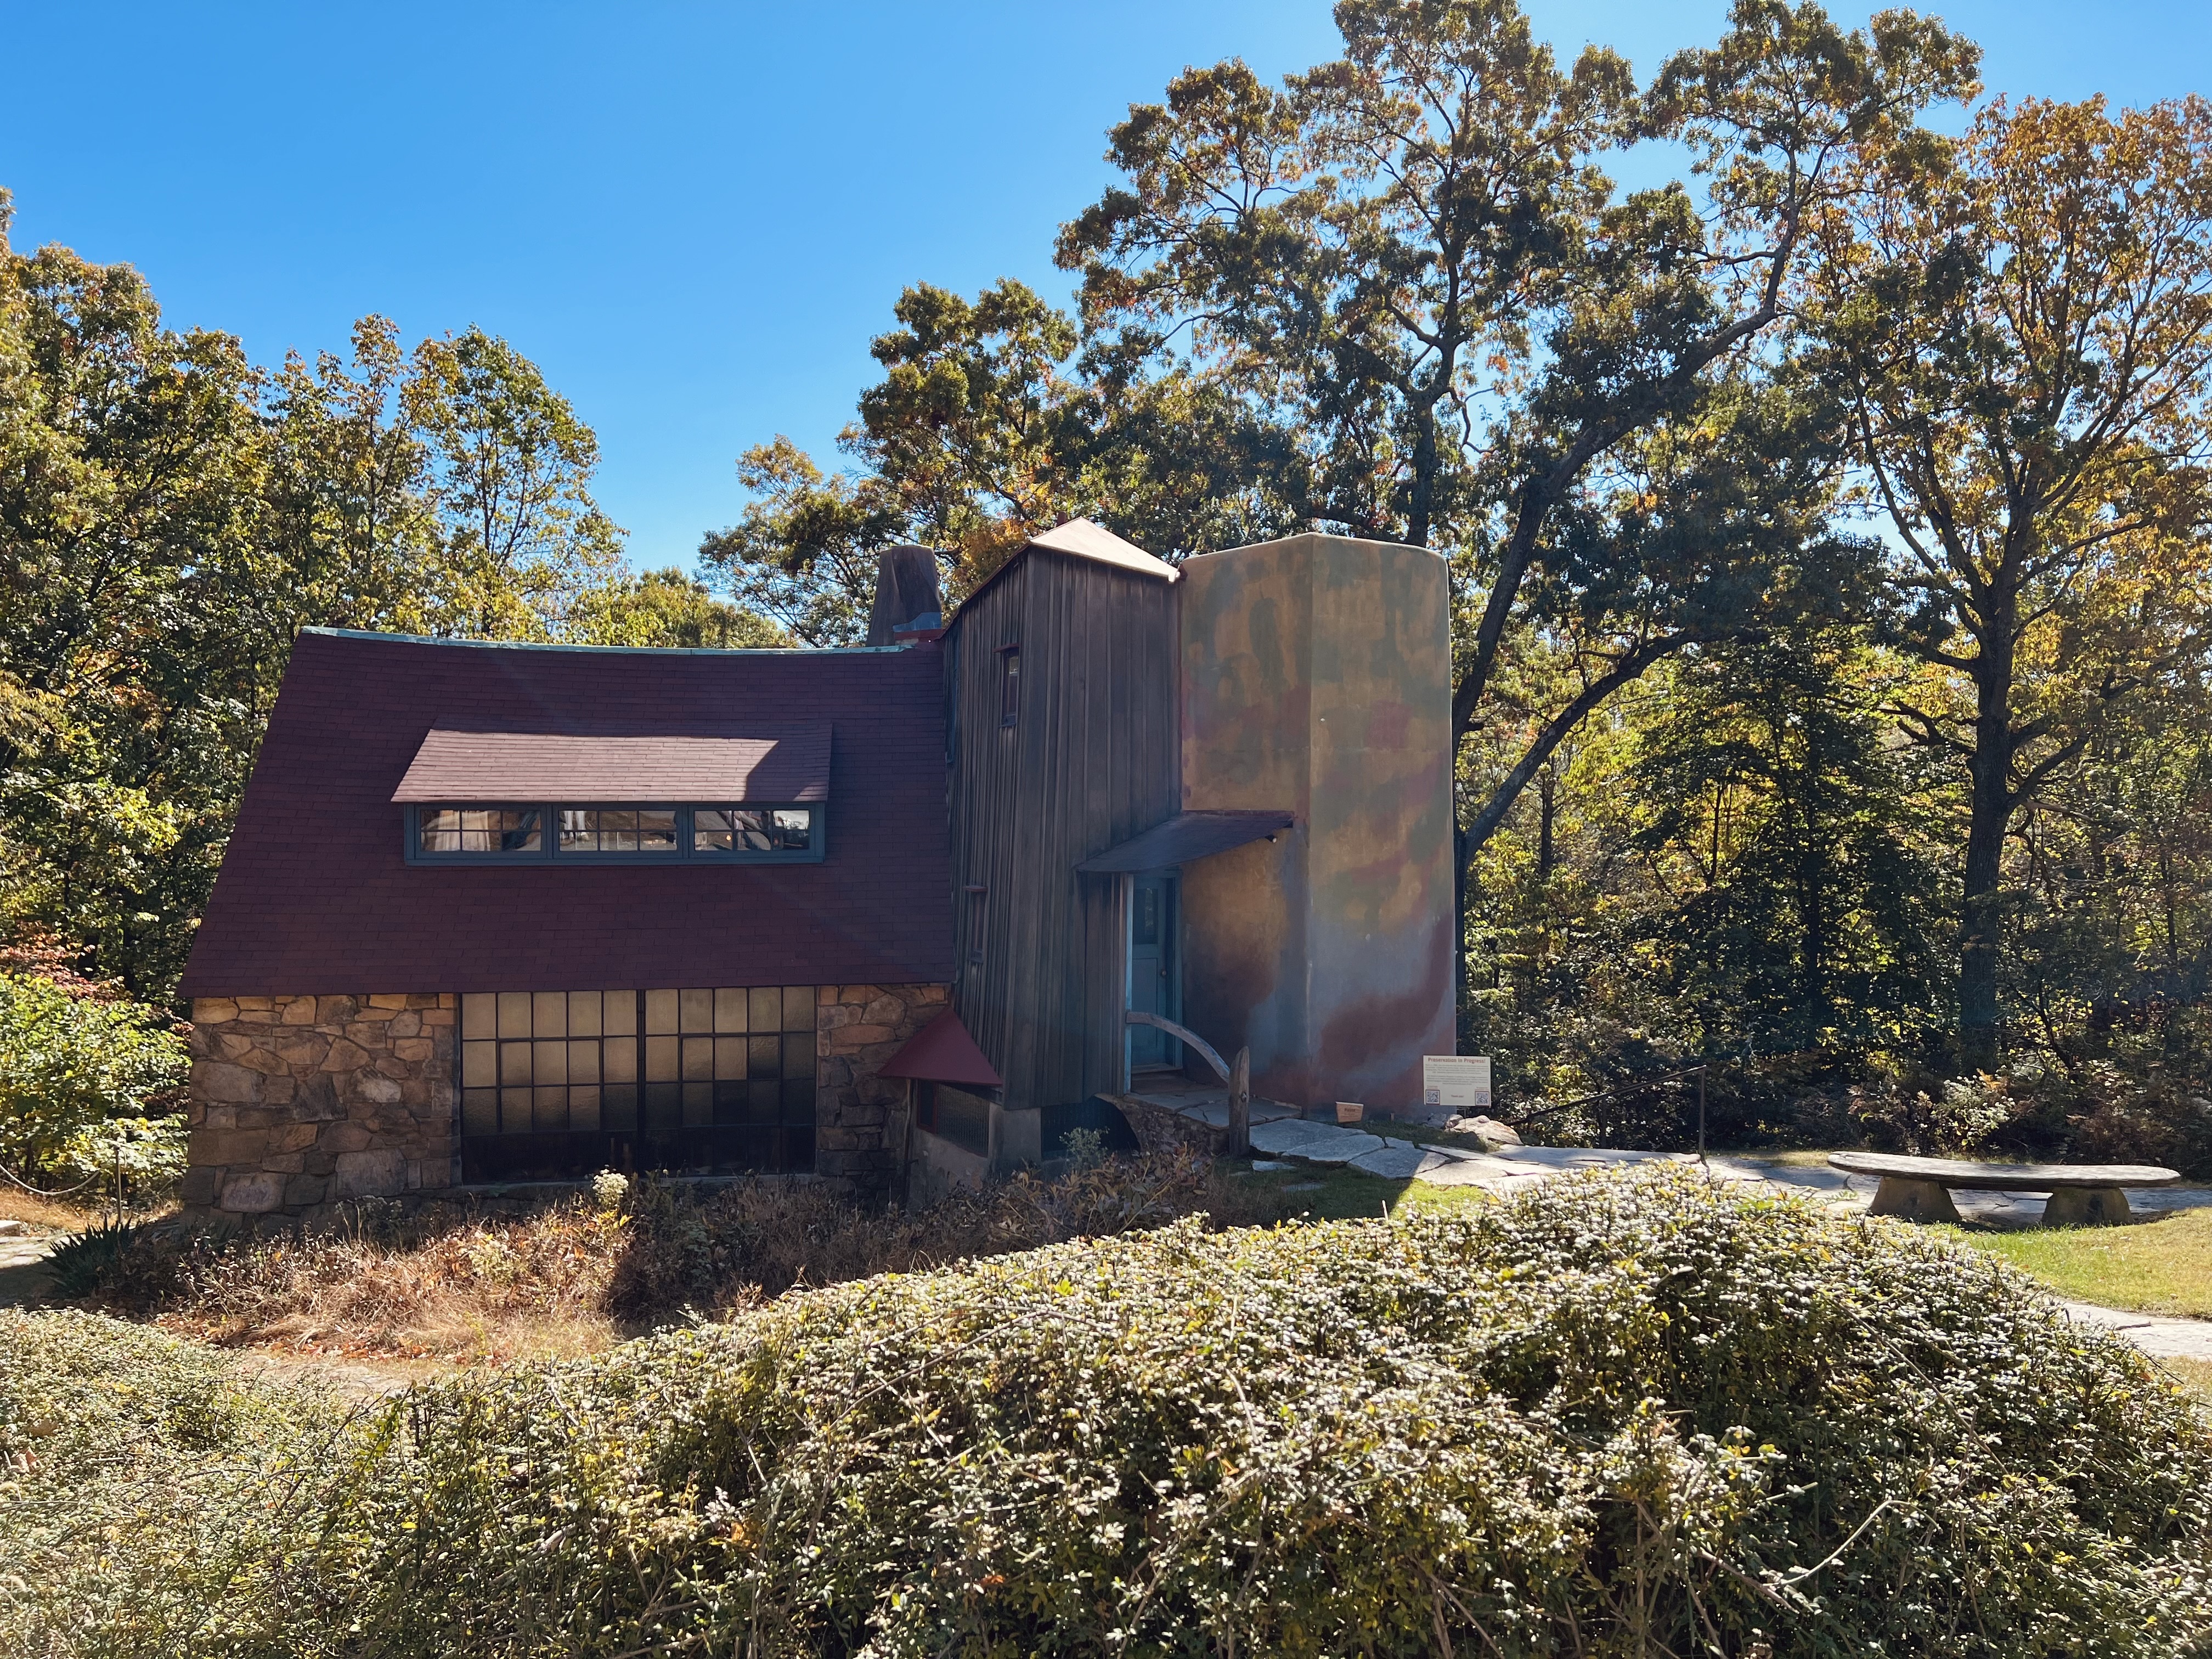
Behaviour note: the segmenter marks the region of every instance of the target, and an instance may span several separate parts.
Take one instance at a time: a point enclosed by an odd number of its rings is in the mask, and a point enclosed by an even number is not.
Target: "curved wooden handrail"
[[[1208,1062],[1225,1085],[1231,1079],[1230,1067],[1213,1048],[1185,1027],[1152,1012],[1133,1009],[1125,1012],[1125,1024],[1145,1025],[1158,1029],[1194,1048]]]
[[[1214,1069],[1228,1089],[1228,1125],[1222,1146],[1225,1156],[1242,1157],[1249,1150],[1249,1048],[1240,1048],[1233,1066],[1225,1063],[1215,1048],[1186,1028],[1156,1014],[1133,1009],[1125,1011],[1125,1025],[1146,1025],[1165,1032],[1197,1051]]]

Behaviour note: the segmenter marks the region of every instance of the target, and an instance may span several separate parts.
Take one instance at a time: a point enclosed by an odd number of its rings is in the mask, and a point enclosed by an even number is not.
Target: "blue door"
[[[1176,951],[1176,882],[1170,872],[1155,872],[1133,878],[1130,909],[1130,1008],[1176,1020],[1179,1013]],[[1181,1044],[1155,1027],[1136,1025],[1130,1027],[1130,1063],[1133,1070],[1181,1065]]]

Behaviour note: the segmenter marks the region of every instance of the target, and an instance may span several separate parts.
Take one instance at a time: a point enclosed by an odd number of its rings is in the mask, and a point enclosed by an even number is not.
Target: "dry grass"
[[[517,1358],[566,1357],[603,1350],[621,1334],[603,1304],[623,1242],[627,1218],[573,1203],[522,1218],[491,1218],[441,1210],[414,1218],[403,1228],[362,1226],[336,1235],[273,1237],[222,1249],[187,1240],[174,1287],[156,1322],[181,1334],[222,1344],[263,1346],[289,1352],[501,1362]]]
[[[59,1232],[76,1232],[96,1223],[107,1211],[97,1200],[83,1206],[68,1198],[52,1198],[27,1192],[9,1182],[0,1180],[0,1219],[21,1220],[32,1227]]]
[[[103,1278],[93,1303],[206,1340],[294,1354],[469,1364],[591,1353],[659,1324],[724,1312],[787,1291],[892,1272],[910,1272],[1072,1238],[1136,1231],[1203,1210],[1224,1225],[1278,1220],[1304,1208],[1194,1158],[1173,1155],[1111,1161],[1048,1182],[1026,1175],[914,1212],[865,1209],[818,1183],[763,1179],[699,1195],[684,1188],[641,1183],[618,1211],[577,1199],[521,1216],[491,1216],[434,1205],[403,1216],[371,1212],[343,1232],[224,1237],[165,1228],[140,1238]]]

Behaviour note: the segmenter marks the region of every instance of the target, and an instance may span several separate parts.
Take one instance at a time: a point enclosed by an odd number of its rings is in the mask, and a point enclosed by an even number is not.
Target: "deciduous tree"
[[[2201,664],[2212,641],[2212,103],[2193,99],[2112,114],[2102,103],[1997,105],[1982,114],[1941,172],[1864,157],[1849,207],[1826,215],[1810,296],[1836,381],[1849,388],[1860,453],[1899,547],[1897,581],[1921,604],[1927,683],[1897,711],[1918,738],[1955,757],[1968,777],[1959,975],[1960,1044],[1972,1064],[1991,1065],[1997,1050],[2004,854],[2015,820],[2135,698],[2160,695]]]
[[[621,565],[621,532],[592,501],[587,486],[599,461],[596,436],[531,362],[505,341],[472,327],[454,337],[426,340],[415,353],[415,370],[403,389],[409,417],[431,453],[430,495],[442,520],[446,561],[463,585],[459,604],[470,616],[461,631],[481,637],[548,637],[577,596],[614,578]]]

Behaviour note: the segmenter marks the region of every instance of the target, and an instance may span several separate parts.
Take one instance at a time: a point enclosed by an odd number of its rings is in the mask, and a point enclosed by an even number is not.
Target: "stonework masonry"
[[[186,1215],[202,1218],[313,1213],[345,1200],[447,1187],[454,1181],[453,1087],[457,998],[450,994],[204,998],[194,1001],[188,1169],[181,1195]]]
[[[945,1006],[949,988],[941,984],[821,986],[817,991],[817,1173],[847,1182],[858,1190],[873,1195],[889,1194],[898,1179],[906,1138],[904,1082],[878,1076],[879,1068]]]
[[[181,1194],[186,1216],[204,1220],[280,1214],[313,1219],[349,1200],[447,1188],[457,1181],[454,1047],[459,997],[448,994],[204,998],[194,1001],[188,1171]],[[820,986],[817,989],[817,1174],[873,1196],[890,1193],[896,1181],[906,1137],[904,1084],[877,1076],[878,1068],[946,1004],[944,984]]]

